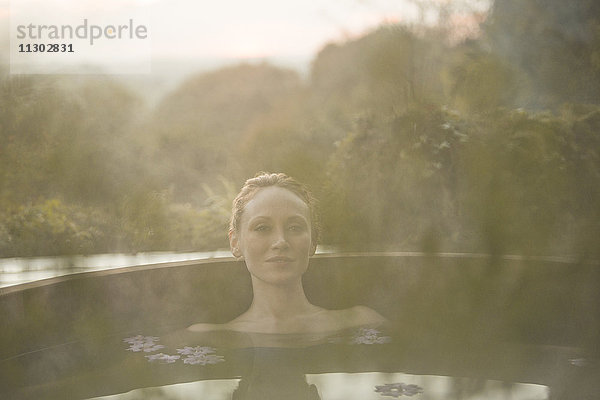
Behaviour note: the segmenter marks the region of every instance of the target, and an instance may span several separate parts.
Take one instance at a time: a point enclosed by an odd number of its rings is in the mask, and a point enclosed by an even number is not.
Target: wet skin
[[[230,322],[220,325],[199,323],[187,328],[195,333],[218,330],[229,330],[250,333],[317,333],[333,332],[358,326],[377,325],[386,321],[383,317],[368,307],[358,306],[343,310],[328,310],[310,303],[306,297],[302,285],[302,276],[307,270],[310,256],[315,253],[316,245],[312,237],[311,217],[308,205],[292,191],[276,186],[270,186],[259,190],[244,208],[238,229],[230,234],[230,243],[234,256],[243,258],[251,276],[254,296],[252,304],[247,311]]]

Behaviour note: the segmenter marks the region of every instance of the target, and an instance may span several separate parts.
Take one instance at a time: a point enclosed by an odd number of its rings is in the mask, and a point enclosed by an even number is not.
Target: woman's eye
[[[254,228],[255,231],[267,231],[269,228],[269,226],[265,225],[259,225]]]
[[[298,232],[303,230],[303,227],[300,225],[290,225],[288,229],[292,231]]]

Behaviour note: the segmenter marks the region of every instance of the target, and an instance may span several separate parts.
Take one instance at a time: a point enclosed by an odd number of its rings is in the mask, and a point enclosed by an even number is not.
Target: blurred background
[[[152,17],[153,73],[145,75],[10,75],[8,53],[8,1],[0,1],[0,254],[2,258],[113,253],[214,251],[228,248],[227,229],[231,201],[244,180],[263,170],[285,172],[308,184],[320,200],[325,245],[341,250],[460,252],[573,257],[581,261],[600,257],[600,4],[594,0],[489,0],[346,0],[307,2],[225,2],[221,7],[189,1],[142,0]]]

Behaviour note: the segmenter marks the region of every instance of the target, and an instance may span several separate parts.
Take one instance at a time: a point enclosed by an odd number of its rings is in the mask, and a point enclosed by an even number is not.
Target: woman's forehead
[[[248,220],[252,218],[263,216],[265,217],[278,216],[300,216],[309,219],[309,209],[307,205],[299,196],[287,189],[275,186],[269,186],[271,187],[261,188],[246,205],[241,219]]]

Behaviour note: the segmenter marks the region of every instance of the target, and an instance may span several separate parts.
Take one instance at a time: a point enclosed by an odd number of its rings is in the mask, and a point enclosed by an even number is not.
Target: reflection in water
[[[396,398],[402,396],[413,396],[418,394],[423,393],[423,388],[417,385],[413,384],[406,384],[402,382],[398,383],[379,385],[375,386],[375,392],[379,393],[383,396],[388,396]]]
[[[306,375],[305,386],[309,386],[315,395],[319,395],[321,400],[335,400],[340,399],[355,400],[384,400],[388,398],[400,399],[405,397],[417,400],[444,400],[453,399],[476,400],[540,400],[549,399],[548,389],[542,385],[519,383],[508,386],[504,383],[499,381],[484,381],[484,390],[470,395],[454,396],[451,389],[458,379],[444,376],[422,376],[398,373],[364,373],[344,374],[334,373],[332,374]],[[216,400],[229,400],[236,397],[240,390],[240,386],[244,385],[240,379],[227,379],[192,382],[158,387],[138,389],[122,394],[98,397],[89,400],[136,400],[140,399],[189,400],[203,399]],[[378,392],[377,388],[385,381],[401,382],[392,385],[419,388],[423,389],[423,393],[416,393],[412,395],[394,395],[383,392]],[[269,400],[275,397],[262,397],[261,400]],[[418,385],[426,385],[427,392],[422,388]],[[288,399],[279,396],[274,399]],[[402,382],[417,382],[408,384]],[[278,385],[278,381],[271,384]]]
[[[291,352],[285,349],[265,348],[257,348],[253,350],[253,361],[252,368],[244,372],[237,388],[232,395],[232,400],[252,400],[275,399],[306,400],[320,400],[316,386],[307,383],[304,370],[304,365],[301,358],[297,352]]]
[[[101,343],[73,343],[28,354],[0,362],[1,382],[0,397],[14,399],[88,399],[93,398],[109,400],[156,399],[182,400],[193,399],[229,400],[234,399],[370,400],[410,397],[415,399],[440,400],[454,399],[475,400],[541,400],[551,398],[545,381],[556,383],[557,398],[568,398],[583,382],[572,373],[590,367],[574,367],[572,353],[557,354],[553,349],[547,354],[520,348],[455,348],[444,346],[445,352],[441,352],[427,340],[410,342],[398,341],[395,333],[360,329],[332,335],[333,342],[324,337],[316,343],[313,336],[298,347],[289,347],[289,337],[272,340],[272,344],[287,344],[282,347],[245,346],[255,339],[239,340],[234,337],[249,334],[234,333],[218,347],[213,347],[214,336],[208,335],[192,335],[182,330],[161,336],[136,335],[125,338],[107,338]],[[586,393],[598,385],[588,382]],[[521,379],[527,383],[511,383]],[[218,332],[224,338],[226,332]]]
[[[447,400],[451,399],[472,400],[538,400],[549,399],[548,387],[542,385],[527,383],[514,383],[508,384],[502,381],[467,378],[462,378],[434,375],[418,375],[402,373],[391,373],[369,372],[367,373],[334,373],[314,375],[307,375],[308,382],[316,385],[323,400],[340,399],[374,400],[397,399],[408,398],[416,400]],[[464,388],[468,385],[472,390],[457,390],[457,386]]]
[[[497,400],[541,400],[549,398],[548,388],[544,385],[503,382],[479,377],[455,378],[447,376],[415,375],[388,371],[395,369],[403,369],[401,364],[394,363],[406,356],[403,350],[407,344],[394,345],[392,338],[379,330],[368,328],[359,328],[340,333],[333,333],[327,338],[322,338],[316,345],[313,334],[303,341],[296,335],[266,335],[259,341],[279,347],[246,347],[226,349],[219,349],[209,346],[181,346],[175,343],[176,351],[160,344],[161,339],[155,336],[136,335],[122,340],[131,346],[125,350],[136,352],[150,352],[155,349],[155,354],[143,355],[152,364],[172,364],[164,368],[175,368],[179,365],[196,366],[195,372],[204,376],[206,380],[194,383],[167,385],[157,388],[137,389],[121,395],[109,396],[102,399],[124,400],[150,396],[157,399],[183,399],[202,398],[235,400],[248,399],[288,399],[292,400],[365,399],[412,397],[433,400],[452,398],[470,400],[492,399]],[[215,385],[208,378],[220,362],[226,364],[230,374],[238,375],[240,380],[230,379]],[[228,342],[235,347],[255,341],[258,335],[229,332],[233,335],[220,344]],[[340,363],[347,372],[330,373],[326,372],[312,373],[319,369],[330,369],[333,362],[339,370]],[[366,365],[388,372],[356,372]],[[195,336],[178,332],[167,341],[175,338],[189,340]],[[197,340],[211,341],[211,335],[198,335]],[[236,340],[235,336],[250,336],[250,341]],[[411,361],[417,366],[423,362],[417,358]],[[447,361],[442,357],[437,361],[442,364]],[[293,342],[301,347],[289,347]],[[163,370],[166,376],[169,370]]]
[[[213,380],[183,383],[158,387],[151,387],[138,389],[125,393],[113,395],[90,398],[89,400],[155,400],[230,400],[232,392],[236,389],[239,383],[239,379],[217,379]]]

